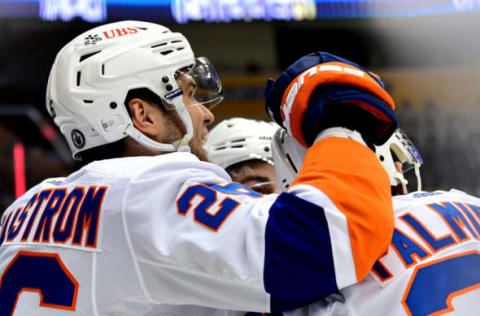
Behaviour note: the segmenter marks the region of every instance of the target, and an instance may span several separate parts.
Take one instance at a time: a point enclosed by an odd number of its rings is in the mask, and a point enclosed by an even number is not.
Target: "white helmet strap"
[[[161,143],[153,140],[145,135],[130,123],[126,128],[125,133],[131,137],[140,144],[148,148],[156,151],[167,152],[173,152],[177,151],[182,152],[190,152],[190,148],[188,144],[193,136],[193,127],[190,115],[183,102],[181,95],[174,99],[170,100],[186,128],[186,134],[180,139],[169,144]]]
[[[137,129],[131,124],[129,124],[126,129],[124,133],[129,136],[143,146],[156,151],[163,152],[173,152],[177,151],[182,152],[189,152],[190,150],[189,145],[183,145],[176,146],[173,144],[167,144],[158,142],[153,140],[146,136]],[[183,144],[186,136],[180,140]]]
[[[179,96],[173,101],[176,110],[180,118],[184,124],[186,129],[186,133],[183,138],[177,141],[173,142],[174,146],[178,148],[184,147],[184,146],[188,147],[188,142],[192,139],[193,135],[193,126],[190,115],[183,101],[181,96]],[[185,150],[180,150],[183,151]]]
[[[394,175],[394,179],[402,186],[403,190],[403,194],[407,194],[408,192],[407,186],[408,184],[408,180],[406,180],[403,174],[397,171],[396,171]],[[420,173],[420,166],[421,165],[417,164],[414,167],[414,169],[417,181],[417,190],[415,191],[421,191],[422,185]]]
[[[401,185],[403,190],[403,194],[409,193],[408,192],[407,186],[408,182],[405,178],[403,174],[397,171],[396,170],[393,177],[397,182],[397,183]]]
[[[417,180],[417,191],[421,191],[422,183],[421,177],[420,174],[420,165],[418,164],[417,163],[414,167],[415,173]]]

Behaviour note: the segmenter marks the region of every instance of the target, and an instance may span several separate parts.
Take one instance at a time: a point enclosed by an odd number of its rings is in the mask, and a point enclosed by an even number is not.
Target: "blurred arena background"
[[[232,116],[267,119],[263,107],[263,85],[267,77],[276,77],[281,70],[302,55],[315,51],[327,51],[352,60],[381,75],[396,102],[402,127],[416,144],[424,159],[422,171],[425,190],[444,189],[454,187],[476,195],[480,194],[480,63],[480,41],[477,36],[480,25],[480,0],[209,0],[0,0],[0,212],[25,190],[45,178],[65,175],[76,167],[60,134],[50,120],[44,108],[44,96],[49,70],[57,51],[72,38],[100,23],[126,19],[136,19],[157,22],[186,35],[198,56],[207,56],[216,66],[225,88],[225,101],[214,109],[217,122]]]

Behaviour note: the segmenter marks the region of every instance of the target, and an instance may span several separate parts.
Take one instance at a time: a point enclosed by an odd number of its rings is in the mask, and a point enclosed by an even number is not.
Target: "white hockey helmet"
[[[380,146],[376,146],[376,154],[389,176],[390,180],[392,186],[401,186],[404,194],[408,192],[407,187],[408,182],[405,178],[404,175],[413,169],[415,173],[417,184],[416,190],[420,192],[422,184],[420,173],[420,166],[422,165],[423,161],[418,151],[413,143],[402,130],[397,129],[393,135],[386,141],[386,143]],[[402,166],[402,172],[397,171],[394,161],[398,161]]]
[[[241,162],[257,159],[273,164],[272,156],[271,143],[273,135],[280,127],[273,122],[269,122],[240,118],[232,118],[221,122],[214,127],[209,133],[205,147],[209,156],[209,160],[225,169]]]
[[[392,186],[396,186],[401,185],[404,194],[408,192],[406,186],[408,182],[402,174],[398,172],[395,166],[395,161],[399,161],[402,165],[402,170],[404,174],[414,169],[417,180],[417,191],[421,190],[421,179],[419,169],[423,161],[420,155],[414,145],[404,133],[398,128],[393,135],[381,146],[376,146],[376,154],[389,176],[390,182]],[[303,163],[306,152],[306,149],[297,142],[294,138],[287,134],[286,130],[282,129],[275,133],[272,143],[272,149],[274,165],[278,180],[278,186],[281,191],[286,191],[297,175]],[[392,156],[395,155],[395,160]]]
[[[281,128],[275,132],[272,142],[272,153],[275,170],[278,179],[277,184],[279,190],[283,192],[286,191],[297,175],[301,168],[307,151],[307,149],[298,143],[294,138],[289,135],[285,129]]]
[[[183,71],[194,80],[197,87],[195,97],[201,104],[215,105],[223,99],[221,83],[215,70],[206,58],[195,58],[189,43],[182,34],[172,32],[166,27],[156,24],[138,21],[123,21],[103,25],[92,29],[80,35],[63,47],[56,57],[50,73],[47,90],[46,103],[47,110],[64,135],[71,149],[74,159],[79,159],[79,153],[88,149],[114,142],[129,136],[144,146],[159,151],[189,151],[188,143],[193,134],[192,122],[182,98],[182,91],[178,86],[176,80],[179,71]],[[124,103],[130,90],[145,88],[157,95],[167,108],[176,110],[188,131],[184,137],[170,144],[159,143],[147,137],[134,127]],[[201,92],[206,97],[199,101]]]

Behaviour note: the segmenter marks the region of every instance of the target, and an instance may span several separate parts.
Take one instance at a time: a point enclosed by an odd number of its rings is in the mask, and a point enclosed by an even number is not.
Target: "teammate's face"
[[[274,167],[270,164],[264,161],[258,160],[254,160],[243,163],[227,168],[228,173],[229,173],[234,181],[242,184],[258,192],[263,194],[280,193],[277,186],[277,179]]]
[[[177,80],[178,85],[183,91],[183,101],[190,115],[193,127],[193,136],[189,143],[192,153],[196,155],[201,161],[208,161],[208,155],[203,146],[207,139],[208,131],[207,126],[213,122],[214,118],[213,114],[204,106],[198,103],[194,98],[196,86],[194,81],[190,78],[186,76],[180,76]]]

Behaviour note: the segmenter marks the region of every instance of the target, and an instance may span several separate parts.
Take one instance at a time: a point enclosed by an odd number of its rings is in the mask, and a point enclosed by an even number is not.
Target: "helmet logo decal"
[[[183,94],[183,90],[182,92],[181,88],[177,88],[177,89],[171,92],[166,94],[165,97],[165,99],[169,100],[174,98]]]
[[[137,33],[139,31],[135,28],[131,27],[126,27],[128,28],[121,28],[113,29],[108,31],[104,31],[103,34],[107,39],[124,36],[126,35],[133,34]]]
[[[126,28],[117,28],[102,32],[102,34],[101,35],[97,34],[91,34],[87,35],[84,39],[84,45],[97,45],[95,44],[103,39],[103,38],[108,39],[112,39],[117,37],[121,37],[127,35],[134,34],[138,33],[139,30],[147,30],[147,28],[141,27],[128,27]]]
[[[76,148],[80,149],[84,147],[85,145],[85,137],[82,132],[77,129],[73,129],[71,132],[71,138],[73,143]]]
[[[93,35],[90,34],[84,38],[85,42],[84,41],[84,45],[95,45],[97,42],[102,40],[102,38],[97,34],[95,34]]]

